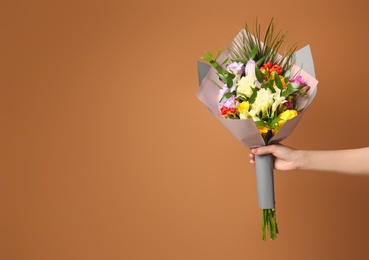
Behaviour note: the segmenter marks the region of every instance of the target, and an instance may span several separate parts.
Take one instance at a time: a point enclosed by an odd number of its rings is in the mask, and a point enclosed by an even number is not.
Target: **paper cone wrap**
[[[258,130],[257,127],[252,119],[241,120],[235,119],[228,119],[222,118],[218,106],[219,92],[219,88],[218,86],[220,83],[217,75],[215,69],[204,63],[198,61],[198,73],[200,86],[195,94],[198,98],[212,113],[232,134],[242,145],[249,148],[267,145]],[[303,116],[306,110],[316,95],[318,82],[315,78],[314,67],[310,48],[308,45],[295,53],[296,59],[296,63],[292,69],[291,74],[298,72],[310,87],[306,99],[300,98],[297,103],[299,108],[304,110],[297,116],[286,121],[275,136],[270,140],[269,144],[278,143],[288,137],[294,130]],[[219,60],[221,61],[227,56],[227,50],[220,56]],[[305,69],[310,71],[309,72],[305,71]]]
[[[265,155],[255,155],[256,180],[257,188],[258,200],[258,204],[259,208],[264,209],[271,209],[275,208],[274,189],[274,185],[273,162],[273,158],[272,154],[267,154]]]

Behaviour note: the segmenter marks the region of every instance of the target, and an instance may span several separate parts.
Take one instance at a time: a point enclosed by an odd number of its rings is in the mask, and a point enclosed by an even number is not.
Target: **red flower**
[[[221,106],[221,115],[226,115],[229,110],[227,107],[223,106],[222,108]]]
[[[275,72],[280,75],[282,72],[282,70],[281,66],[277,65],[276,63],[275,66],[274,64],[270,70],[270,72],[276,71]]]
[[[273,63],[271,62],[266,62],[268,63],[264,64],[264,67],[270,69],[273,67]]]
[[[220,110],[221,111],[221,115],[235,115],[236,113],[236,108],[228,108],[224,106],[222,106]]]

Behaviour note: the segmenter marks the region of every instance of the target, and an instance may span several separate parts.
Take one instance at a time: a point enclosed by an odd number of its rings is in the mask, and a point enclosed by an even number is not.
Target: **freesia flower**
[[[277,74],[281,74],[282,72],[282,67],[276,64],[275,64],[270,68],[270,72],[271,72],[275,71]]]
[[[252,109],[255,110],[256,114],[257,114],[260,112],[262,112],[264,116],[267,116],[269,114],[268,111],[271,105],[273,104],[274,100],[274,96],[270,89],[261,88],[258,92],[254,103],[252,105]]]
[[[260,70],[264,76],[265,80],[266,79],[270,77],[271,77],[272,80],[274,80],[274,73],[272,72],[278,73],[276,74],[281,75],[283,71],[281,66],[277,64],[273,64],[272,62],[267,62],[261,66]]]
[[[290,82],[295,82],[300,85],[306,85],[306,83],[300,75],[295,78],[290,78]]]
[[[284,77],[280,75],[279,77],[281,81],[283,89],[287,88],[286,87],[285,78]]]
[[[233,86],[229,89],[225,83],[221,89],[219,89],[218,96],[218,100],[221,100],[226,93],[230,93],[234,91],[235,90],[235,86]],[[225,105],[226,107],[230,107],[233,104],[235,104],[235,100],[233,94],[230,101],[229,99],[228,99],[220,101],[219,104],[219,108],[220,108]]]
[[[264,64],[263,64],[262,68],[268,70],[272,68],[273,67],[273,63],[272,62],[268,62]]]
[[[236,108],[230,108],[223,106],[221,109],[221,115],[235,115],[236,111]]]
[[[278,115],[278,118],[283,119],[279,121],[278,124],[279,127],[282,127],[286,121],[293,118],[298,115],[298,112],[295,110],[287,110]]]
[[[233,62],[228,65],[227,66],[227,70],[233,74],[236,75],[241,75],[243,72],[244,64],[241,62]]]
[[[272,111],[271,116],[274,116],[274,114],[278,107],[286,101],[286,100],[284,96],[281,96],[281,90],[279,88],[275,88],[276,92],[276,93],[273,94],[273,97],[274,101],[272,105]]]
[[[237,108],[237,112],[239,115],[240,119],[247,119],[251,117],[251,114],[250,116],[249,111],[250,105],[248,101],[244,101],[242,102],[241,102]]]
[[[268,127],[262,126],[257,126],[258,129],[261,135],[262,134],[264,136],[268,133],[269,129]]]
[[[227,99],[223,102],[221,104],[223,107],[232,108],[236,107],[237,103],[237,101],[234,96],[231,96],[231,97]]]
[[[224,95],[225,94],[229,92],[233,92],[234,91],[236,87],[235,84],[230,88],[228,88],[228,87],[225,83],[221,89],[219,89],[219,101]]]
[[[254,60],[249,60],[246,65],[245,70],[246,75],[239,80],[238,85],[237,91],[237,95],[240,96],[244,95],[249,98],[252,94],[256,86],[255,82],[257,82],[257,79],[255,73],[255,68],[256,64]]]
[[[252,78],[256,79],[255,71],[256,63],[255,61],[250,59],[247,63],[245,69],[245,75],[247,76],[254,77]]]
[[[251,109],[248,113],[248,115],[252,118],[254,122],[259,121],[260,121],[260,119],[256,114],[255,110],[253,110]]]
[[[253,93],[253,89],[256,87],[254,82],[255,80],[251,77],[246,77],[243,77],[239,80],[237,90],[237,96],[241,96],[244,95],[249,98],[252,94]]]

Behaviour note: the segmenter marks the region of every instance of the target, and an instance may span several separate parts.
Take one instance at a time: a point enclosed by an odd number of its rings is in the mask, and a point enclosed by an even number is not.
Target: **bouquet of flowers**
[[[264,42],[260,41],[260,26],[256,24],[252,35],[247,26],[243,29],[239,33],[225,52],[219,51],[215,58],[211,52],[206,51],[206,56],[201,58],[211,66],[199,63],[199,79],[201,83],[197,96],[235,136],[242,144],[250,148],[279,142],[291,134],[306,109],[316,94],[317,81],[314,77],[314,68],[311,75],[296,65],[296,45],[286,50],[282,56],[278,52],[287,35],[279,33],[274,37],[274,24],[272,19],[265,33]],[[262,210],[262,239],[266,241],[266,231],[268,230],[271,240],[275,239],[278,233],[274,200],[273,159],[271,155],[255,156],[256,176],[259,206]],[[310,51],[305,49],[301,51],[299,58],[310,67],[313,67]]]

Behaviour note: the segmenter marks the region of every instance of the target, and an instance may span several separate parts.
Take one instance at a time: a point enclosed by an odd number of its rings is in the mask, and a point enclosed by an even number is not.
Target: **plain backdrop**
[[[298,43],[299,47],[310,45],[319,82],[317,95],[295,131],[282,143],[300,149],[341,149],[368,146],[369,87],[368,82],[369,39],[368,34],[369,18],[365,0],[317,1],[217,1],[194,0],[182,1],[69,1],[15,1],[1,0],[0,8],[0,259],[7,260],[222,260],[266,259],[285,260],[368,259],[369,177],[310,171],[275,172],[275,188],[277,215],[280,233],[275,241],[261,241],[261,211],[257,206],[254,169],[249,163],[248,152],[219,122],[194,95],[198,87],[197,62],[206,50],[216,52],[228,45],[240,28],[258,18],[263,31],[273,16],[277,30],[288,31],[288,43]]]

